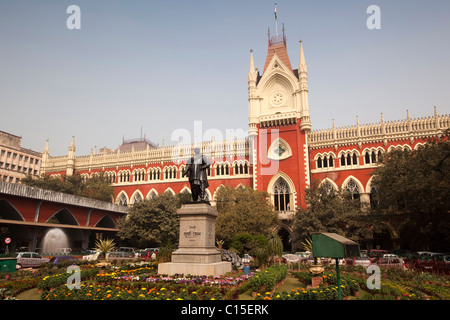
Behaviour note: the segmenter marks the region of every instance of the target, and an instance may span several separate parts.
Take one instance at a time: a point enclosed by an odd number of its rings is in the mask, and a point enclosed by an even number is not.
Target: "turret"
[[[67,176],[71,176],[74,174],[75,162],[75,152],[76,148],[75,147],[74,136],[72,136],[71,144],[70,145],[68,149],[69,150],[68,157],[66,173]]]
[[[300,90],[300,96],[302,109],[300,128],[302,131],[309,132],[311,129],[310,117],[309,112],[308,91],[307,74],[307,67],[304,54],[303,49],[302,41],[300,39],[300,53],[299,60],[298,71]]]

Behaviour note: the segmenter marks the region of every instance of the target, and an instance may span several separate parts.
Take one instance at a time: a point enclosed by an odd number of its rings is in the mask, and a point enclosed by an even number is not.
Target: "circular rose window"
[[[277,93],[273,94],[270,100],[271,100],[271,104],[275,106],[279,106],[279,105],[283,104],[284,100],[284,95],[281,93]]]

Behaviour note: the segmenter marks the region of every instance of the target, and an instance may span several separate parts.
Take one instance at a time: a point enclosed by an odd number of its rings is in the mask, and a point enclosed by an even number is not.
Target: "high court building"
[[[353,126],[337,128],[334,123],[329,129],[311,130],[314,119],[310,119],[308,97],[308,72],[302,41],[299,45],[297,66],[292,65],[288,53],[284,26],[282,34],[271,37],[269,31],[267,56],[262,70],[255,67],[252,50],[250,54],[248,77],[248,107],[249,113],[248,136],[244,138],[234,138],[222,141],[209,140],[189,145],[178,144],[157,146],[145,138],[124,141],[117,150],[104,148],[87,155],[75,156],[75,139],[71,140],[68,155],[51,157],[47,140],[42,156],[41,172],[54,177],[61,177],[78,173],[86,179],[101,172],[108,177],[115,189],[114,203],[127,206],[166,192],[177,193],[190,191],[189,181],[181,176],[186,162],[193,154],[197,145],[210,160],[208,197],[214,205],[217,191],[222,186],[248,186],[256,190],[267,192],[282,222],[278,229],[279,234],[289,238],[292,234],[292,220],[297,208],[306,208],[305,191],[314,179],[330,188],[348,190],[352,197],[363,204],[369,206],[376,189],[372,184],[372,173],[380,156],[394,148],[414,150],[431,138],[441,135],[450,125],[450,116],[438,114],[436,109],[430,111],[431,117],[413,119],[405,109],[405,119],[394,121],[385,121],[383,115],[373,124],[360,124],[357,118]]]

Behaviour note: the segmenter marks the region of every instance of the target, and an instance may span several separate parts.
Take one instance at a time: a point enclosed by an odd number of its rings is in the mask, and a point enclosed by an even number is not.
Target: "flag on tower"
[[[278,18],[277,13],[277,9],[276,4],[275,2],[275,9],[274,14],[276,21]]]

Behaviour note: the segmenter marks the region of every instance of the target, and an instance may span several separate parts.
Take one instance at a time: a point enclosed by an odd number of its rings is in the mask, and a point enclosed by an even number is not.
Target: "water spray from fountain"
[[[42,252],[46,254],[54,254],[58,252],[58,249],[65,248],[67,248],[69,245],[68,237],[67,236],[63,230],[59,228],[55,228],[48,230],[48,231],[45,235],[42,241]]]

